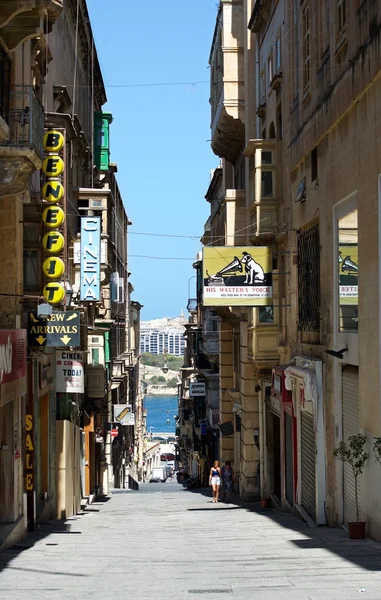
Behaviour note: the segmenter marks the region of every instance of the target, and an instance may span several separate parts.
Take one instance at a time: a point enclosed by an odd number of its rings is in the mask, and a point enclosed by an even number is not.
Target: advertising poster
[[[339,293],[340,315],[340,329],[351,330],[357,329],[358,313],[358,244],[339,244]]]
[[[232,247],[223,246],[219,247],[203,247],[203,300],[205,306],[267,306],[272,305],[272,258],[271,249],[267,247]]]

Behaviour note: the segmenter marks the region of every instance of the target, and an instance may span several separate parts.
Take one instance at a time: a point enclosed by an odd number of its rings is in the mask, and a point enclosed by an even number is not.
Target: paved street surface
[[[239,600],[381,600],[381,545],[372,541],[350,541],[345,530],[311,529],[295,517],[270,510],[261,511],[257,505],[250,506],[213,504],[208,490],[190,492],[174,482],[162,484],[144,484],[139,491],[116,491],[111,498],[89,506],[84,513],[63,523],[45,525],[22,546],[0,554],[0,600],[78,600],[84,598],[151,600],[196,600],[203,596],[210,600]]]

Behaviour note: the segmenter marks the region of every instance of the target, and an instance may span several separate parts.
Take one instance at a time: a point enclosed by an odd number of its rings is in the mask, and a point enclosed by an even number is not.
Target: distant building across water
[[[165,349],[169,355],[183,356],[185,344],[184,337],[184,325],[186,321],[182,310],[180,316],[181,317],[156,319],[154,320],[141,322],[140,349],[140,353],[164,354]]]

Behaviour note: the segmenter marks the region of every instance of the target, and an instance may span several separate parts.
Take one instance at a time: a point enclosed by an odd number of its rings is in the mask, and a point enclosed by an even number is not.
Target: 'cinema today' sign
[[[42,170],[47,180],[42,188],[42,198],[45,202],[45,207],[42,214],[42,219],[46,232],[42,239],[42,244],[46,255],[43,264],[43,270],[45,277],[48,281],[43,289],[43,296],[48,303],[55,305],[61,303],[65,296],[65,290],[62,280],[65,270],[65,262],[61,257],[65,244],[65,238],[61,230],[65,220],[65,212],[59,203],[64,199],[65,193],[62,181],[65,167],[64,161],[61,155],[64,151],[65,145],[65,130],[59,130],[47,129],[45,133],[43,142],[45,155]]]

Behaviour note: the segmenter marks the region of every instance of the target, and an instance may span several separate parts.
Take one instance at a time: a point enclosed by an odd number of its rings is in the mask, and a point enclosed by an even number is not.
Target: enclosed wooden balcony
[[[64,0],[9,0],[0,3],[0,34],[9,51],[13,51],[25,41],[36,37],[49,31],[60,14],[62,10]]]
[[[30,175],[33,171],[41,168],[43,155],[44,115],[43,108],[32,86],[15,86],[10,89],[9,99],[1,107],[0,131],[0,196],[10,195],[20,193],[26,189]]]
[[[273,271],[273,305],[265,307],[257,307],[254,311],[254,315],[253,326],[248,328],[248,355],[250,362],[254,363],[259,371],[266,372],[279,362],[279,351],[278,353],[279,339],[279,275],[277,271]]]
[[[211,146],[215,154],[233,163],[242,150],[245,139],[244,112],[245,110],[244,93],[244,13],[243,0],[221,0],[213,40],[209,61],[211,72]]]

